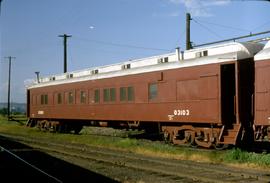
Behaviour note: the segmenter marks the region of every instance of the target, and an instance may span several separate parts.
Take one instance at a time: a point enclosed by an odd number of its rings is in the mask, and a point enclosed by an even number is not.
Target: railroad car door
[[[27,90],[27,116],[29,119],[30,115],[30,107],[31,103],[30,98],[30,90]]]
[[[220,75],[221,79],[220,78],[221,84],[221,115],[222,123],[228,127],[232,126],[232,124],[236,122],[236,98],[235,100],[236,94],[236,88],[235,69],[235,64],[233,63],[231,64],[227,64],[221,65]]]
[[[245,129],[251,128],[253,124],[253,113],[252,109],[253,101],[252,101],[254,90],[254,63],[252,59],[247,59],[243,60],[239,60],[238,63],[238,85],[239,97],[238,101],[239,115],[240,122]]]

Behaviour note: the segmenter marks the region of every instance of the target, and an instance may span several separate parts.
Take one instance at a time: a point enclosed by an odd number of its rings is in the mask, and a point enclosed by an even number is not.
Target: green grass
[[[270,167],[270,154],[268,154],[264,153],[260,154],[249,152],[244,151],[238,148],[236,148],[229,151],[225,154],[224,161],[230,163],[247,163],[257,165],[263,167]]]
[[[259,154],[247,152],[237,148],[229,150],[223,151],[196,151],[192,149],[183,148],[176,146],[165,144],[158,141],[140,140],[128,138],[121,138],[118,136],[102,136],[85,133],[88,129],[84,131],[81,135],[52,133],[39,131],[37,128],[30,128],[13,121],[8,121],[4,118],[0,116],[0,134],[5,133],[19,135],[24,135],[28,136],[33,139],[38,138],[47,140],[51,141],[68,142],[79,144],[91,145],[123,150],[151,156],[155,156],[179,159],[199,161],[209,162],[213,163],[217,163],[232,164],[245,167],[249,166],[266,169],[270,170],[270,154]],[[123,132],[125,137],[127,132]]]

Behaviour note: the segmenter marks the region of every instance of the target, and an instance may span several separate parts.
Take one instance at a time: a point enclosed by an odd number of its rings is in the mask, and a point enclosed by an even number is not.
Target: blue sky
[[[68,71],[78,70],[96,66],[111,64],[137,58],[141,58],[171,52],[178,46],[185,50],[185,12],[190,12],[193,19],[191,23],[191,39],[194,44],[198,44],[245,35],[251,32],[255,33],[270,30],[270,2],[264,1],[224,0],[45,0],[2,0],[0,23],[1,28],[0,63],[0,102],[7,102],[7,90],[8,62],[4,57],[9,56],[17,57],[12,64],[11,100],[15,102],[25,102],[25,92],[24,81],[35,77],[35,71],[39,71],[42,77],[63,72],[63,39],[57,36],[65,33],[73,36],[68,41]]]

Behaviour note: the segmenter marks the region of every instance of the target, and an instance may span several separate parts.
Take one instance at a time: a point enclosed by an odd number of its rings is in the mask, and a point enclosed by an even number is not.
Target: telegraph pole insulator
[[[64,49],[64,73],[68,72],[67,71],[67,38],[72,37],[71,35],[63,34],[64,35],[59,35],[59,37],[63,37]]]

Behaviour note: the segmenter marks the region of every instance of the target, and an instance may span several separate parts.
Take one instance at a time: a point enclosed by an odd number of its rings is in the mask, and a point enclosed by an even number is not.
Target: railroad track
[[[158,158],[135,154],[134,153],[98,147],[81,145],[68,143],[50,142],[39,139],[35,140],[20,136],[16,136],[4,135],[4,136],[20,142],[59,158],[68,161],[72,161],[78,163],[85,168],[89,168],[93,163],[104,168],[99,168],[107,174],[110,174],[117,169],[123,172],[129,172],[128,175],[135,174],[143,176],[145,175],[153,177],[149,179],[158,179],[162,181],[166,180],[166,182],[215,182],[219,183],[236,182],[270,182],[270,173],[257,171],[251,170],[253,171],[206,163],[201,163],[189,161],[166,159],[168,158]],[[114,178],[122,182],[124,181],[122,177],[115,173]]]

